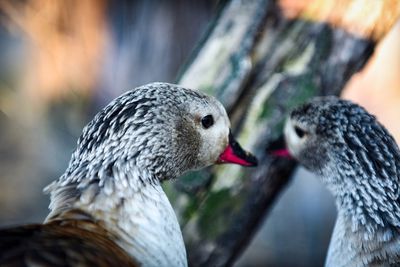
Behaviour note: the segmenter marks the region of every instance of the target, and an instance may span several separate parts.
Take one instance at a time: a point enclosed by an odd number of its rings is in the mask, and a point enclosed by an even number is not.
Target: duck
[[[362,107],[350,101],[330,96],[314,98],[291,112],[284,129],[284,133],[286,144],[289,154],[307,169],[316,174],[334,197],[337,210],[337,217],[328,250],[325,266],[336,267],[400,266],[400,150],[395,140],[385,127],[372,115]]]
[[[199,91],[167,83],[151,83],[131,90],[118,97],[100,111],[83,129],[65,172],[56,180],[45,188],[44,192],[50,195],[49,213],[44,223],[11,227],[0,230],[0,266],[181,266],[187,266],[186,250],[178,221],[173,209],[161,186],[162,182],[176,179],[186,172],[203,168],[215,164],[231,163],[246,166],[257,166],[257,160],[252,154],[244,150],[234,138],[231,132],[229,118],[222,104],[216,99]]]

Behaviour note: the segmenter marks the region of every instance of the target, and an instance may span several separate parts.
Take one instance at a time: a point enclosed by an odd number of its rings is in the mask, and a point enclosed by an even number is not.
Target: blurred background
[[[0,226],[43,221],[48,211],[49,197],[42,194],[42,188],[61,175],[65,169],[83,127],[96,112],[118,95],[139,85],[155,81],[174,82],[205,34],[212,19],[223,5],[223,1],[212,0],[196,1],[159,1],[155,0],[129,1],[88,0],[77,1],[26,0],[22,1],[0,1]],[[317,179],[303,169],[299,168],[292,182],[283,193],[257,235],[236,265],[241,266],[320,266],[324,259],[335,217],[335,207],[330,196]],[[381,41],[363,71],[353,77],[343,90],[343,97],[351,99],[363,105],[386,125],[399,142],[400,134],[400,23],[398,22]],[[279,1],[284,9],[294,11],[301,1]]]

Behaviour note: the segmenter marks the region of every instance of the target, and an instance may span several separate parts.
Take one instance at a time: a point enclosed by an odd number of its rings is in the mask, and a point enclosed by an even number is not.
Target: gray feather
[[[288,121],[286,132],[289,150],[305,167],[321,176],[322,180],[335,197],[338,211],[338,217],[331,241],[326,265],[338,267],[343,266],[400,266],[400,190],[399,186],[400,172],[400,151],[394,139],[382,125],[375,118],[361,107],[348,101],[336,99],[335,96],[315,99],[293,111]],[[294,127],[299,127],[306,133],[304,138],[297,138],[294,133]]]

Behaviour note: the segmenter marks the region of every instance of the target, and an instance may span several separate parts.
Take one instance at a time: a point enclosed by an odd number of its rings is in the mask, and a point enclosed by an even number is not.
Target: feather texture
[[[326,266],[330,267],[353,266],[400,266],[400,151],[394,139],[384,127],[370,114],[361,107],[348,101],[342,100],[335,97],[324,97],[315,99],[294,110],[287,121],[285,132],[288,147],[292,155],[307,168],[320,176],[327,187],[335,197],[338,211],[338,216],[329,249]],[[299,128],[304,133],[301,137],[296,132]]]
[[[177,266],[187,266],[186,251],[178,222],[173,210],[161,186],[162,181],[175,178],[187,171],[204,167],[215,163],[231,141],[229,120],[222,104],[215,99],[200,92],[165,83],[153,83],[132,90],[117,98],[96,115],[94,119],[85,127],[65,172],[61,177],[44,189],[51,196],[50,212],[44,224],[5,229],[0,231],[0,266]],[[201,122],[204,117],[213,117],[212,125],[203,126]],[[239,155],[247,155],[253,162],[255,158],[240,150]]]
[[[40,224],[0,230],[0,266],[91,266],[120,266],[128,267],[140,266],[123,249],[110,239],[111,234],[103,227],[94,221],[90,216],[79,211],[73,210],[64,214],[62,218],[43,225]]]

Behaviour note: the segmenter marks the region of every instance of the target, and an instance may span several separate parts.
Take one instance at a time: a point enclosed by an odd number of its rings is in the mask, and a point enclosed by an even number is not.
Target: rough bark
[[[217,17],[203,42],[183,72],[179,80],[181,85],[202,90],[219,98],[227,109],[231,118],[233,130],[242,146],[255,153],[260,160],[258,168],[248,169],[226,165],[191,174],[178,181],[173,185],[166,185],[166,189],[175,208],[181,223],[191,266],[231,266],[248,243],[279,193],[290,179],[295,163],[289,160],[273,158],[268,152],[270,145],[281,136],[282,129],[286,115],[294,107],[315,95],[338,94],[348,79],[361,68],[373,52],[374,42],[347,32],[343,29],[333,28],[328,24],[288,18],[282,15],[274,1],[262,0],[243,1],[233,0],[228,2]]]

